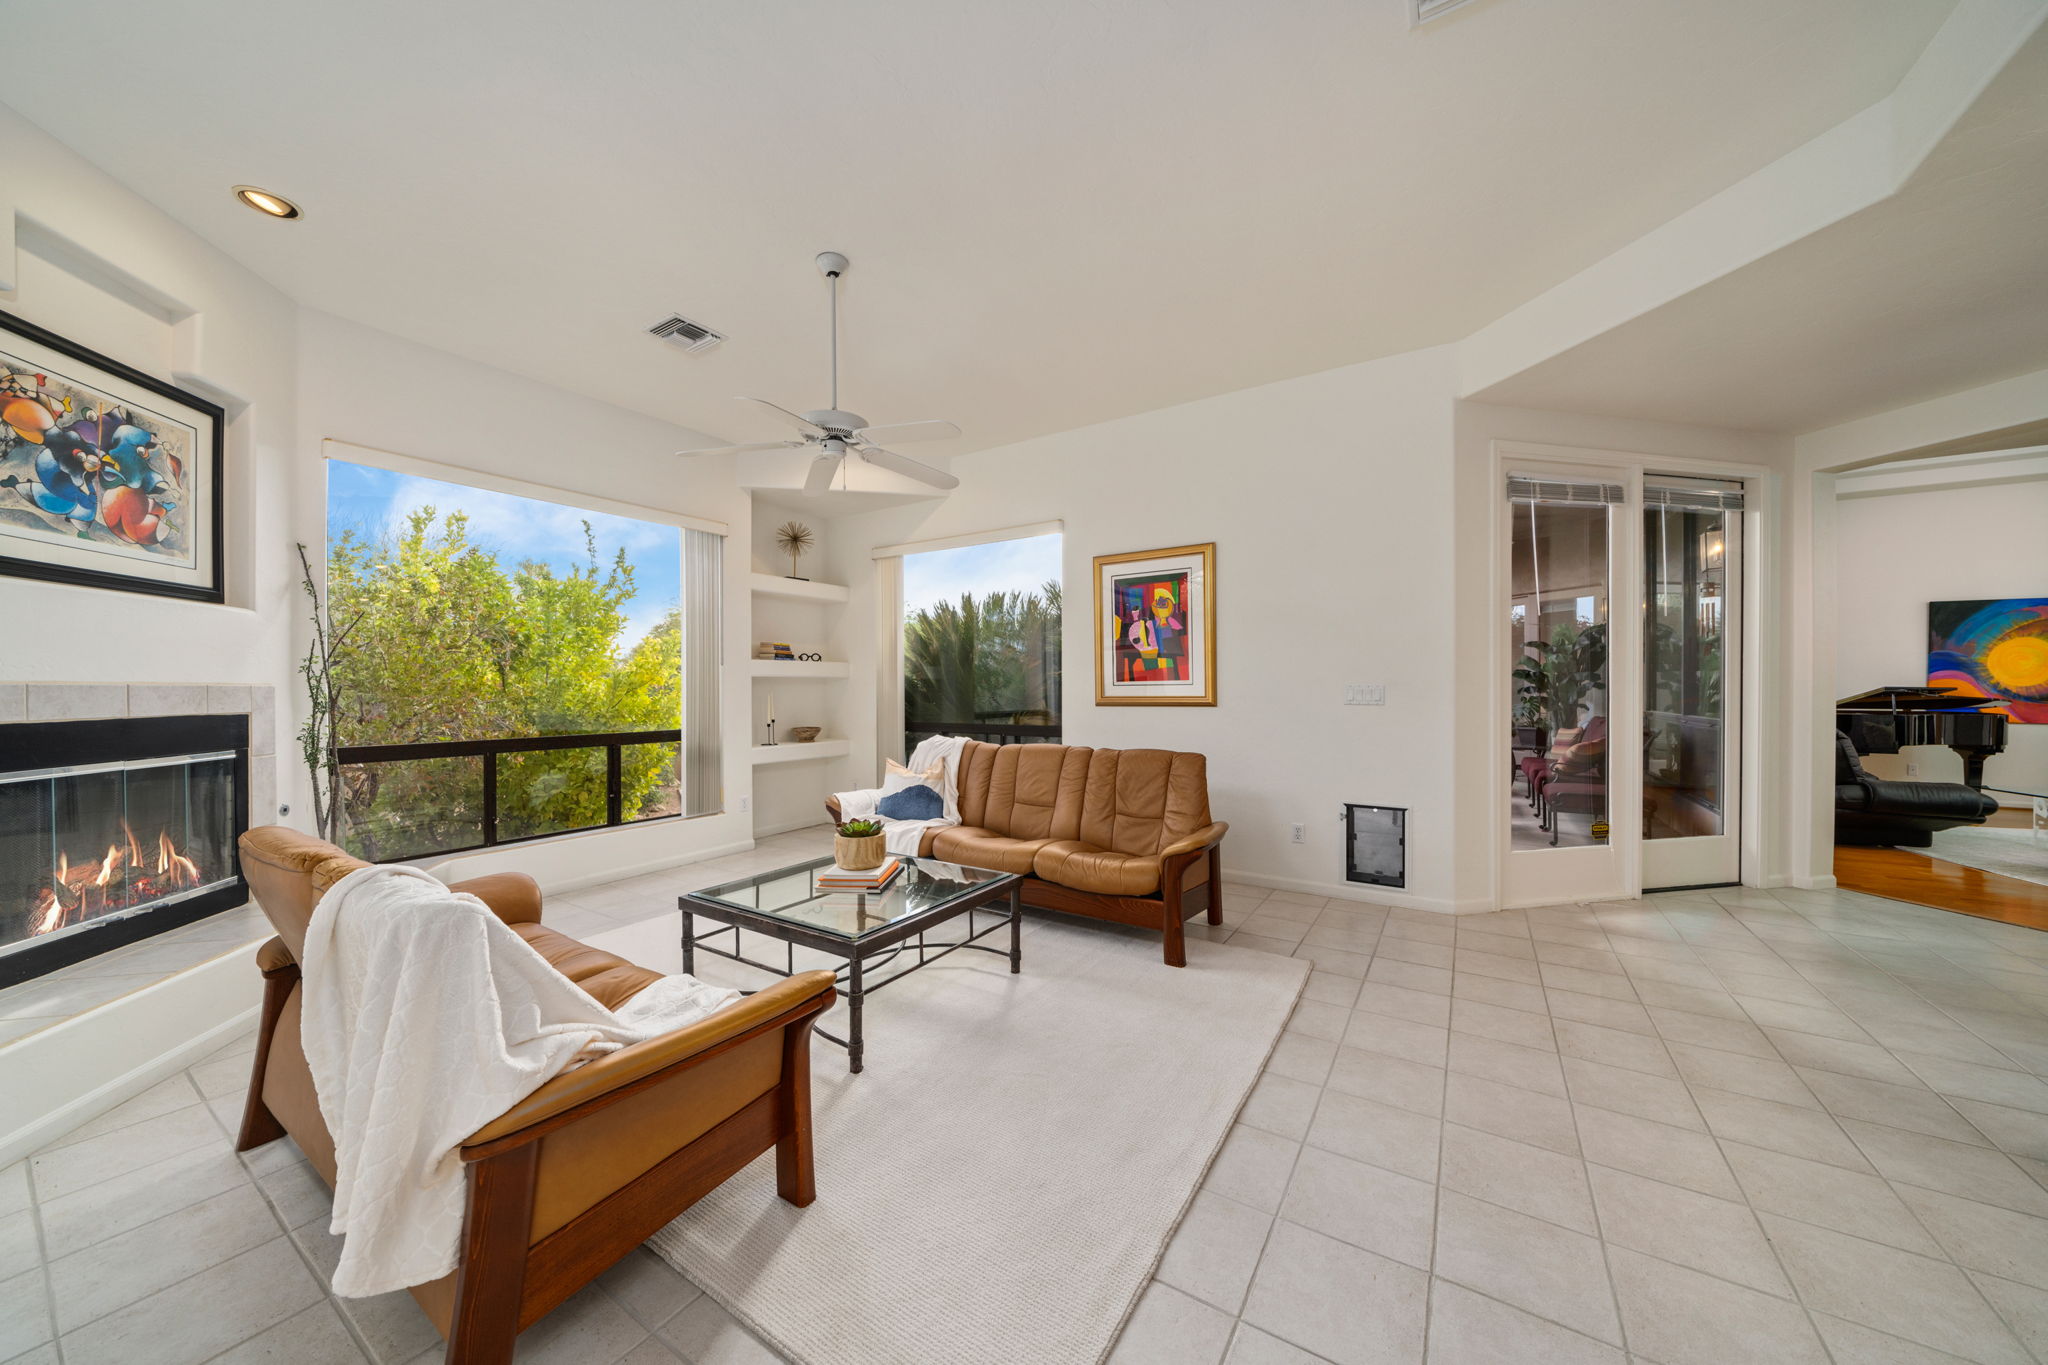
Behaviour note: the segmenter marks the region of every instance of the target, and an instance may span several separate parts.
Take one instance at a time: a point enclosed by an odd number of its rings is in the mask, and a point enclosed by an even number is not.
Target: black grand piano
[[[1943,688],[1887,686],[1842,699],[1837,704],[1837,842],[1928,847],[1935,830],[1982,823],[1998,808],[1996,800],[1982,793],[1984,760],[2006,748],[2009,717],[1983,709],[1999,704],[1995,700],[1960,696]],[[1860,754],[1891,754],[1916,745],[1944,745],[1963,757],[1965,783],[1893,781],[1873,777],[1861,767]]]

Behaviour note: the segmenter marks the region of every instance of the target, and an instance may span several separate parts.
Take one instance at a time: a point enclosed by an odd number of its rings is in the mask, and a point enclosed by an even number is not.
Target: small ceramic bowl
[[[822,727],[816,726],[799,726],[792,728],[789,732],[792,741],[799,743],[807,743],[815,741],[821,732]]]

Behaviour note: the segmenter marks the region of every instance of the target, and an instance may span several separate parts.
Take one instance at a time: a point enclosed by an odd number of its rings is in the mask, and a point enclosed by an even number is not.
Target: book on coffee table
[[[850,871],[835,867],[815,874],[815,884],[820,891],[843,891],[874,892],[885,888],[902,870],[902,860],[892,856],[878,868],[866,872]]]

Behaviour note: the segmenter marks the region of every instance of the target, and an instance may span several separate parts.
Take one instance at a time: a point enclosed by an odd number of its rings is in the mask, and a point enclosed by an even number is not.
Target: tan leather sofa
[[[497,1365],[512,1360],[515,1336],[757,1156],[774,1147],[781,1198],[802,1207],[814,1200],[808,1045],[812,1023],[835,999],[833,974],[821,970],[791,977],[673,1033],[613,1052],[553,1078],[463,1144],[469,1190],[461,1259],[455,1273],[411,1291],[446,1339],[450,1365]],[[266,987],[253,1074],[237,1148],[241,1152],[288,1134],[331,1187],[336,1158],[301,1044],[299,954],[314,906],[327,888],[363,863],[331,844],[283,827],[251,829],[240,841],[243,872],[278,936],[258,949]],[[603,1004],[617,1007],[660,975],[542,926],[540,889],[523,874],[496,874],[453,885],[480,898],[550,962]]]
[[[1210,819],[1203,754],[1045,745],[996,745],[969,741],[958,762],[960,825],[925,832],[921,854],[976,867],[1026,874],[1023,897],[1029,904],[1162,931],[1166,964],[1185,966],[1184,918],[1206,911],[1209,924],[1220,923],[1220,843],[1229,826]],[[826,804],[835,821],[840,815],[835,798]]]

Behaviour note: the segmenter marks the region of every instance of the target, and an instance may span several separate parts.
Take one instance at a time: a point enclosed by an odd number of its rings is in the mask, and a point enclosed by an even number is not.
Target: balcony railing
[[[924,721],[907,719],[904,726],[907,743],[913,748],[917,741],[929,736],[952,735],[994,744],[1045,743],[1059,744],[1062,738],[1062,726],[1058,724],[1016,724],[958,720]]]
[[[337,759],[342,769],[343,842],[357,855],[379,862],[466,851],[577,831],[621,826],[680,815],[680,729],[656,730],[338,747]],[[653,783],[630,812],[625,809],[626,750],[645,745],[665,746],[667,753],[654,755]],[[602,765],[525,758],[579,750],[602,751]],[[564,818],[562,808],[594,805],[601,783],[603,819]],[[511,780],[510,801],[500,798]]]

